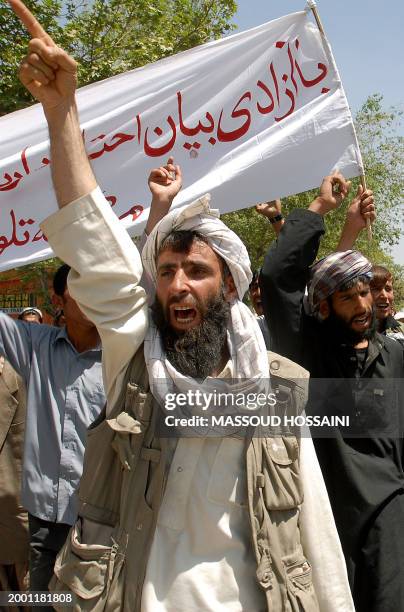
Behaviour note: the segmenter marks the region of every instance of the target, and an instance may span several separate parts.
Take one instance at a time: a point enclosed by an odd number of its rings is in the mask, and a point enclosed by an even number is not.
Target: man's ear
[[[320,302],[319,307],[319,313],[321,317],[323,320],[327,319],[330,314],[330,309],[329,304],[327,299],[325,299]]]
[[[230,302],[230,301],[236,297],[237,297],[237,291],[233,278],[231,274],[227,275],[224,281],[224,293],[226,301]]]
[[[52,294],[51,301],[53,306],[54,306],[57,308],[63,308],[63,301],[61,297],[55,294]]]

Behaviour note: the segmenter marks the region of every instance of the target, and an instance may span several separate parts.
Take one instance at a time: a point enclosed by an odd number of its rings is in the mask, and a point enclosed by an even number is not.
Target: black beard
[[[167,316],[161,303],[157,298],[152,307],[153,320],[160,332],[166,356],[175,369],[184,375],[196,379],[204,379],[208,376],[220,365],[226,340],[228,322],[230,311],[230,307],[221,290],[217,296],[210,299],[204,308],[198,302],[198,307],[201,313],[202,321],[198,326],[182,333],[175,331],[168,322]]]
[[[372,311],[372,318],[369,328],[363,332],[358,332],[352,329],[348,323],[337,314],[330,303],[330,315],[323,321],[323,325],[326,329],[331,341],[339,345],[343,345],[354,346],[363,341],[373,339],[375,336],[377,328],[377,321],[374,308]]]

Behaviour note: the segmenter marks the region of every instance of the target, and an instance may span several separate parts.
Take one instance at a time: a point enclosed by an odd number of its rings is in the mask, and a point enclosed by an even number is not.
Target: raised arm
[[[173,157],[169,157],[166,165],[152,170],[148,179],[148,183],[152,196],[150,211],[146,227],[139,244],[139,249],[141,253],[148,236],[156,225],[169,211],[173,201],[182,186],[182,176],[181,169],[178,165],[174,165],[174,161]],[[152,305],[155,299],[155,285],[144,270],[140,285],[145,289],[149,305]]]
[[[54,187],[59,207],[63,206],[90,192],[97,186],[85,149],[80,129],[75,98],[77,83],[77,63],[65,51],[57,46],[35,18],[20,0],[9,0],[11,7],[23,23],[32,37],[27,55],[21,63],[19,76],[21,81],[28,90],[42,105],[48,123],[51,147],[51,168]]]
[[[27,88],[42,104],[48,124],[51,144],[52,178],[60,210],[40,225],[56,254],[72,268],[68,278],[70,292],[88,318],[95,323],[102,341],[103,350],[104,382],[110,405],[114,403],[128,363],[143,341],[147,322],[146,292],[139,285],[142,269],[139,253],[100,190],[93,175],[82,140],[75,100],[75,93],[77,81],[76,62],[61,49],[57,47],[20,0],[9,0],[12,7],[33,37],[27,57],[23,60],[20,71],[20,79]]]
[[[357,193],[355,197],[348,208],[345,221],[336,251],[344,251],[352,249],[360,232],[366,228],[366,221],[368,218],[372,224],[376,217],[373,193],[371,190],[364,190],[360,184]]]
[[[284,355],[297,362],[301,362],[303,336],[302,332],[303,318],[303,300],[305,289],[309,276],[309,269],[316,257],[324,227],[323,215],[338,207],[349,191],[349,183],[338,173],[325,178],[322,183],[319,195],[310,205],[308,210],[297,209],[288,215],[276,242],[272,244],[265,258],[260,278],[264,312],[270,331],[272,346],[274,351]]]
[[[256,211],[263,216],[268,219],[272,226],[274,230],[276,235],[278,236],[282,228],[285,221],[282,212],[282,207],[280,198],[276,200],[255,205]]]
[[[147,224],[144,232],[148,235],[159,221],[168,213],[175,197],[182,187],[182,175],[180,166],[174,164],[174,157],[169,157],[166,165],[152,170],[148,179],[148,183],[152,196],[149,216]]]

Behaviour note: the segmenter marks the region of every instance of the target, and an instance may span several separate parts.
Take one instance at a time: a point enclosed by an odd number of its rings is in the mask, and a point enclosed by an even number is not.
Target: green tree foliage
[[[35,101],[20,83],[17,77],[20,61],[26,54],[30,37],[5,0],[0,0],[0,69],[1,73],[0,86],[0,116],[28,106]],[[62,29],[59,24],[58,19],[61,13],[61,0],[42,0],[38,2],[34,0],[25,0],[25,4],[36,16],[43,26],[55,40],[60,40]]]
[[[383,108],[383,99],[381,95],[374,95],[369,97],[356,116],[356,121],[358,136],[365,165],[368,187],[374,190],[378,214],[378,219],[374,229],[375,237],[375,242],[388,247],[397,243],[404,221],[403,193],[404,189],[403,171],[404,167],[404,137],[398,133],[402,118],[402,112],[394,108],[388,109]]]
[[[135,0],[95,0],[90,7],[78,14],[75,1],[69,3],[69,21],[64,34],[71,39],[68,49],[80,64],[80,84],[91,83],[177,53],[222,36],[232,28],[229,22],[236,10],[236,3],[232,0]]]
[[[235,27],[229,22],[237,9],[236,0],[66,0],[25,0],[26,4],[55,41],[79,62],[79,87],[138,67],[220,37]],[[4,0],[0,0],[0,66],[2,77],[0,85],[0,115],[25,107],[35,102],[16,79],[19,64],[26,52],[29,36]]]
[[[404,310],[404,266],[395,264],[392,261],[389,266],[389,262],[386,262],[386,266],[392,272],[393,276],[394,298],[394,303],[396,311]]]

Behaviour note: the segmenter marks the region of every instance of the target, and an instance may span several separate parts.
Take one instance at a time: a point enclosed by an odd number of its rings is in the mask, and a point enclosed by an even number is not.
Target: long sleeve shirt
[[[103,372],[105,389],[110,410],[117,399],[128,363],[144,340],[147,321],[147,304],[145,291],[139,284],[142,274],[142,267],[139,253],[129,236],[104,197],[100,189],[96,188],[91,194],[69,204],[45,220],[41,226],[51,245],[60,258],[71,266],[68,282],[70,293],[79,304],[81,309],[97,327],[103,345]]]
[[[0,351],[25,381],[27,393],[26,428],[24,447],[24,458],[22,480],[22,505],[33,515],[45,520],[73,524],[77,513],[77,501],[76,494],[82,471],[87,426],[99,415],[105,403],[105,397],[102,384],[101,353],[100,347],[79,353],[70,342],[65,329],[15,320],[0,312]]]

